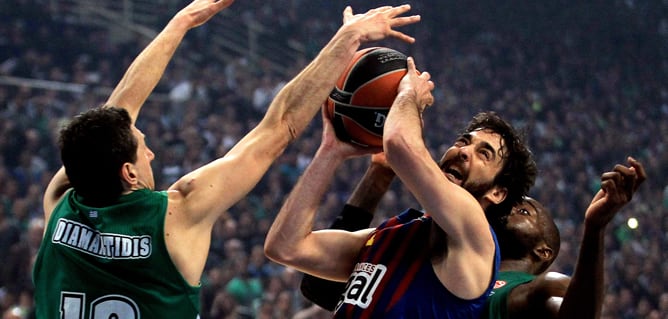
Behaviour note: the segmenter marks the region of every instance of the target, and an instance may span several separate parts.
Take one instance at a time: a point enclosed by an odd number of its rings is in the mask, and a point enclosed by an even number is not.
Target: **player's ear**
[[[488,200],[490,202],[494,204],[499,204],[504,201],[507,195],[507,188],[498,186],[494,186],[489,190],[485,193],[484,198]]]
[[[120,176],[124,183],[129,185],[133,185],[137,183],[137,175],[135,167],[135,165],[129,162],[125,162],[122,166],[120,170]]]
[[[546,261],[551,261],[554,257],[554,253],[553,249],[543,242],[535,247],[533,250],[533,254],[539,259],[545,262]]]

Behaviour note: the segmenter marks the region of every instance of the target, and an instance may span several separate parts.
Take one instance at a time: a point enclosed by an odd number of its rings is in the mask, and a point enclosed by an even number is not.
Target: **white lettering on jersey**
[[[386,265],[379,265],[368,263],[357,263],[349,279],[342,299],[339,303],[336,310],[344,303],[353,304],[365,309],[370,305],[374,293],[385,274],[387,270]]]
[[[53,243],[69,247],[98,257],[110,259],[141,259],[148,258],[151,254],[151,236],[144,235],[140,236],[131,236],[109,233],[102,233],[83,224],[69,220],[60,218],[57,223],[56,228],[51,239]]]

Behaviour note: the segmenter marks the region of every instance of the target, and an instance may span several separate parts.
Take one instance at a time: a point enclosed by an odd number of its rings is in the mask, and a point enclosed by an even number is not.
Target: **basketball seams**
[[[379,47],[373,47],[361,50],[356,53],[353,58],[354,63],[348,66],[344,72],[345,77],[340,78],[340,79],[337,83],[337,87],[339,90],[349,93],[345,89],[346,84],[349,83],[350,76],[355,73],[354,70],[356,70],[361,63],[365,62],[369,54],[381,48]]]
[[[338,87],[345,92],[355,92],[361,85],[381,76],[389,71],[393,71],[400,68],[407,69],[406,56],[394,50],[386,48],[373,48],[357,59],[346,75],[344,81],[340,81]],[[388,60],[385,58],[393,56],[395,57]],[[395,58],[398,56],[403,59]],[[356,75],[353,77],[350,75]]]
[[[337,102],[334,103],[338,106],[341,106],[355,108],[359,109],[378,110],[387,110],[387,107],[381,106],[370,106],[347,103],[337,101]],[[333,114],[341,115],[348,118],[350,116],[348,116],[344,113],[340,112],[335,109]]]
[[[380,74],[377,76],[363,83],[356,89],[352,92],[352,96],[353,96],[359,91],[363,89],[367,86],[371,84],[375,81],[379,79],[395,73],[407,73],[407,68],[404,68],[400,69],[396,69]],[[356,106],[360,107],[362,106],[358,105]]]

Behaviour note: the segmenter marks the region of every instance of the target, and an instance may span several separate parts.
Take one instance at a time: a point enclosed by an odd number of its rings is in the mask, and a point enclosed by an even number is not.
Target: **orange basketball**
[[[337,136],[340,140],[365,147],[382,147],[382,135],[386,116],[397,94],[397,89],[400,81],[407,72],[407,55],[392,49],[383,47],[373,47],[360,50],[355,54],[353,59],[339,79],[336,86],[330,94],[324,107],[327,116],[332,122]]]

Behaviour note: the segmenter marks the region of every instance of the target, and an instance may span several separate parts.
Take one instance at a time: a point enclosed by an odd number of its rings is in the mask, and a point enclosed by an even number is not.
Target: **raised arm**
[[[420,16],[398,17],[410,10],[410,6],[405,5],[397,7],[384,7],[370,10],[366,13],[353,15],[351,7],[346,8],[343,13],[344,24],[321,51],[316,58],[280,91],[270,105],[262,121],[223,157],[185,176],[175,183],[170,189],[177,191],[184,197],[189,217],[188,225],[200,225],[204,227],[211,227],[220,215],[244,196],[254,187],[276,158],[282,153],[289,143],[302,133],[328,96],[336,81],[362,43],[393,37],[412,43],[414,39],[392,28],[420,21]]]
[[[292,267],[302,272],[335,281],[345,281],[352,270],[357,255],[365,241],[370,230],[355,232],[351,232],[339,230],[329,230],[313,231],[314,220],[322,198],[332,181],[337,167],[347,158],[358,155],[367,150],[356,148],[349,144],[337,140],[330,122],[322,116],[325,126],[323,130],[323,140],[313,159],[285,201],[268,232],[265,242],[265,253],[271,260],[284,265]]]
[[[195,0],[177,13],[166,26],[135,59],[113,91],[104,106],[114,106],[125,108],[129,113],[134,123],[143,104],[155,87],[162,76],[168,63],[188,30],[204,23],[217,13],[232,4],[235,0]],[[65,169],[61,167],[52,178],[44,193],[43,206],[45,214],[45,220],[48,221],[53,210],[70,186],[69,180],[66,174]]]
[[[543,318],[566,319],[593,319],[600,318],[604,292],[604,235],[606,227],[619,210],[631,200],[633,195],[646,178],[645,170],[641,163],[630,157],[628,161],[629,166],[617,164],[612,171],[604,173],[601,178],[601,188],[594,197],[586,211],[585,216],[583,237],[581,242],[573,276],[569,277],[563,274],[552,272],[541,274],[529,283],[517,287],[512,290],[508,303],[509,318]]]
[[[388,162],[400,179],[417,199],[427,213],[431,215],[448,236],[450,241],[455,243],[464,241],[467,236],[466,228],[476,226],[484,227],[488,231],[487,223],[480,204],[468,191],[449,181],[429,152],[423,139],[422,114],[425,108],[434,101],[430,91],[434,88],[426,72],[417,76],[413,60],[409,57],[407,74],[402,80],[397,97],[387,116],[384,131],[384,147]],[[478,237],[478,232],[467,237]]]
[[[133,61],[122,78],[113,91],[104,106],[114,106],[124,108],[128,111],[134,123],[142,106],[161,78],[167,66],[188,30],[203,24],[220,11],[230,6],[235,0],[195,0],[175,14],[165,27]]]
[[[422,111],[433,102],[431,91],[435,85],[429,80],[429,74],[425,72],[418,75],[413,60],[409,58],[407,75],[401,81],[397,97],[387,116],[384,131],[384,149],[389,163],[404,185],[408,188],[425,210],[435,221],[448,238],[443,240],[447,246],[441,253],[445,256],[441,262],[447,265],[448,271],[443,271],[439,276],[444,285],[459,297],[472,298],[479,296],[487,287],[491,276],[494,253],[494,242],[481,205],[468,191],[449,181],[426,147],[422,134]]]
[[[592,200],[585,214],[585,220],[583,236],[577,260],[572,278],[562,302],[557,318],[563,319],[570,318],[600,318],[604,294],[604,241],[605,229],[616,213],[630,201],[640,185],[645,181],[646,175],[643,165],[633,158],[628,157],[628,166],[617,164],[612,171],[604,173],[601,178],[601,188]]]

